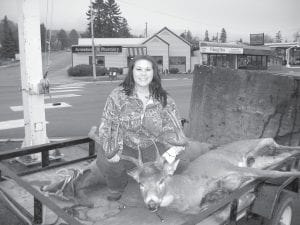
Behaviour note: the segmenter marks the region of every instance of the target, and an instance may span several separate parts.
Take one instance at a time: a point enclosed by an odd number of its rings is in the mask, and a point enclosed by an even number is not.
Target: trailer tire
[[[292,225],[292,220],[294,212],[294,199],[289,194],[283,193],[277,205],[274,210],[273,217],[273,218],[269,220],[265,220],[264,224],[267,225]]]

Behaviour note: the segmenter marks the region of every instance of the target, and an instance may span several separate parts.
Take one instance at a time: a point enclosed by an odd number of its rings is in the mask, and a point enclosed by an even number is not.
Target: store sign
[[[117,53],[121,53],[122,51],[122,46],[98,46],[97,49],[98,52],[103,52],[101,53],[108,52]]]
[[[79,53],[92,52],[92,47],[90,46],[72,46],[72,53]]]
[[[258,34],[250,34],[250,45],[264,45],[264,33],[260,33]]]
[[[203,53],[208,53],[225,54],[243,54],[243,48],[238,48],[222,47],[213,47],[207,46],[209,47],[200,47],[200,52]]]

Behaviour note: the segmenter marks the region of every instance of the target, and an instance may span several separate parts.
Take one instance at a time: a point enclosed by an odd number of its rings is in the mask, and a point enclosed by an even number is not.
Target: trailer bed
[[[111,202],[106,200],[107,193],[107,188],[102,185],[94,185],[87,188],[85,192],[90,201],[94,202],[94,207],[92,208],[77,206],[75,202],[71,200],[70,201],[64,200],[55,196],[45,196],[61,209],[66,214],[70,215],[82,224],[93,225],[122,225],[126,224],[137,225],[155,225],[161,223],[162,218],[165,225],[172,225],[183,224],[188,221],[191,216],[169,211],[166,209],[160,209],[158,214],[150,212],[146,207],[141,196],[137,183],[132,180],[130,180],[121,199],[116,202]],[[13,197],[14,200],[31,214],[34,215],[34,198],[27,190],[16,183],[13,179],[0,182],[0,188],[5,194],[7,196]],[[62,168],[54,168],[24,176],[21,179],[36,190],[39,191],[41,185],[49,184],[49,181],[54,183],[57,178],[57,171]],[[52,224],[58,220],[58,215],[45,206],[43,210],[44,217],[43,219],[46,224]],[[82,168],[86,166],[86,162],[79,162],[67,166],[64,168]],[[203,225],[215,225],[214,220],[209,218],[199,224]]]

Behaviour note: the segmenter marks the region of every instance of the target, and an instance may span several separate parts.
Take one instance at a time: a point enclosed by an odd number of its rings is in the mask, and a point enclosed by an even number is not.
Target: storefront
[[[234,69],[267,69],[268,58],[272,53],[271,49],[267,47],[257,46],[251,46],[239,44],[216,43],[214,42],[201,42],[199,48],[201,60],[203,65],[208,65],[222,67],[226,67]]]
[[[177,68],[179,72],[184,73],[191,70],[191,45],[185,40],[171,31],[166,26],[155,34],[148,38],[94,38],[95,50],[96,66],[100,66],[108,68],[121,68],[126,71],[128,68],[129,63],[132,58],[137,55],[151,55],[156,61],[161,73],[170,71],[173,68]],[[79,45],[72,46],[72,67],[81,64],[92,64],[92,40],[89,38],[79,38]]]
[[[294,42],[290,43],[266,43],[265,46],[267,46],[274,50],[276,56],[282,59],[282,64],[286,66],[287,67],[291,67],[295,68],[296,67],[300,67],[300,43],[298,42]]]

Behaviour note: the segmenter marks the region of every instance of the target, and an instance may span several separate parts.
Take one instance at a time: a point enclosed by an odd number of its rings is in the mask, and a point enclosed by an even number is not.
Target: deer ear
[[[138,168],[136,168],[131,170],[126,172],[128,173],[127,174],[130,176],[139,183],[140,172]]]
[[[177,168],[178,164],[180,160],[181,159],[178,159],[172,162],[173,163],[168,163],[166,160],[164,163],[164,170],[167,175],[173,175]]]

